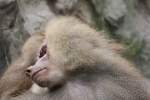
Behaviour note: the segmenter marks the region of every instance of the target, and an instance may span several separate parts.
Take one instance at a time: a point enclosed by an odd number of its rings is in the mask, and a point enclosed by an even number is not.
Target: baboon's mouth
[[[39,53],[39,58],[43,57],[47,52],[47,45],[46,44],[42,46]]]
[[[32,73],[31,78],[34,79],[35,79],[42,74],[45,74],[43,73],[47,72],[47,68],[39,68],[39,69]]]

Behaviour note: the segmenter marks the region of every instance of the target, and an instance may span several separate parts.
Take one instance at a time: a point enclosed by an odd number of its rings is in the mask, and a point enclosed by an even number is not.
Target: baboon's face
[[[63,71],[62,71],[58,68],[61,67],[57,64],[55,62],[50,56],[50,54],[46,51],[48,51],[47,49],[47,45],[45,44],[44,43],[40,49],[38,56],[38,58],[35,64],[36,65],[30,66],[31,67],[27,68],[26,73],[34,82],[43,87],[49,87],[51,88],[57,85],[61,85],[64,81],[65,77],[64,76]]]

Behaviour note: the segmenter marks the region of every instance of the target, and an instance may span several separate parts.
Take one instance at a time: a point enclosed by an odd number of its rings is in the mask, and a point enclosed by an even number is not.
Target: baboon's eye
[[[47,52],[47,45],[43,45],[40,50],[39,58],[43,57]]]

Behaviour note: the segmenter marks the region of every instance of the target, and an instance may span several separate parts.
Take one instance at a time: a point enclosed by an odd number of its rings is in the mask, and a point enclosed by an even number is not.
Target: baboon
[[[35,63],[37,55],[38,54],[36,54],[39,49],[41,44],[42,44],[44,37],[42,34],[36,34],[34,35],[28,39],[26,43],[24,45],[21,52],[21,56],[15,61],[10,65],[0,80],[0,97],[5,95],[14,96],[18,95],[24,91],[30,88],[32,84],[32,81],[24,74],[24,70],[30,66]]]
[[[1,100],[150,100],[149,95],[145,87],[145,83],[143,77],[137,69],[135,69],[134,65],[128,61],[112,50],[107,39],[106,39],[104,35],[99,33],[94,29],[83,23],[79,20],[73,17],[64,16],[66,17],[59,17],[50,22],[46,28],[44,42],[39,50],[36,63],[32,65],[26,69],[26,75],[34,82],[33,87],[22,93],[16,96],[10,96],[4,92]],[[38,94],[34,93],[33,90],[37,90]],[[12,77],[16,77],[14,74]],[[40,88],[39,90],[35,88]]]

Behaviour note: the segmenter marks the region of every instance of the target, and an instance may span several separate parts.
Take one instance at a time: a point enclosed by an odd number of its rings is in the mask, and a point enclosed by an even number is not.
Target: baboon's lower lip
[[[47,68],[42,68],[38,70],[31,75],[32,79],[39,77],[38,76],[38,74],[43,73],[47,71]]]

